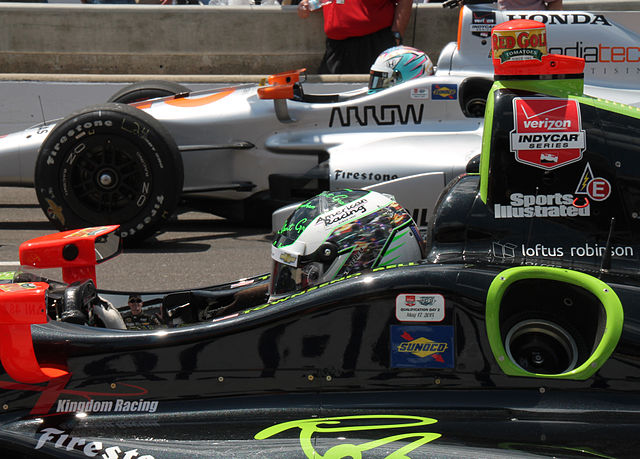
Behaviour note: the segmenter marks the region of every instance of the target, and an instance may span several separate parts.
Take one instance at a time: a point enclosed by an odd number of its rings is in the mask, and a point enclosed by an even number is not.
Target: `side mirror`
[[[22,265],[40,268],[62,268],[63,281],[69,283],[91,279],[97,286],[95,270],[95,265],[114,257],[121,252],[121,239],[113,233],[118,229],[117,225],[72,230],[44,236],[24,242],[19,249],[19,258]]]

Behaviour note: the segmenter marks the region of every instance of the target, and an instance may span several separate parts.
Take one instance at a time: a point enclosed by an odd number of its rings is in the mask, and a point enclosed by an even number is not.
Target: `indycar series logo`
[[[579,105],[577,101],[569,99],[545,98],[513,98],[514,128],[510,136],[510,150],[515,153],[515,160],[521,163],[546,170],[555,169],[578,161],[582,159],[585,146],[585,133],[581,127],[581,119]]]
[[[496,25],[496,16],[495,12],[477,11],[472,11],[472,23],[470,27],[471,32],[473,36],[484,38],[490,37],[492,28]]]

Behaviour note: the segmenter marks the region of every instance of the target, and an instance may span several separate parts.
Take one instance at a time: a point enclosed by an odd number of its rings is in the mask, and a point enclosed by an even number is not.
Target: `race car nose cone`
[[[547,45],[546,27],[542,22],[524,19],[518,19],[505,22],[496,26],[492,30],[492,60],[496,79],[502,79],[530,77],[536,76],[536,80],[545,75],[565,75],[574,78],[583,78],[584,65],[584,59],[571,56],[555,55],[548,54]]]

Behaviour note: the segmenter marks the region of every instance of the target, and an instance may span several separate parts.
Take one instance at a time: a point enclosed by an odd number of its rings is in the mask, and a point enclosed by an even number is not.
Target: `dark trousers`
[[[327,38],[326,43],[326,50],[318,71],[319,74],[368,74],[372,65],[380,53],[387,49],[396,45],[390,28],[385,28],[381,30],[368,35],[357,37],[353,37],[342,40],[335,40]]]

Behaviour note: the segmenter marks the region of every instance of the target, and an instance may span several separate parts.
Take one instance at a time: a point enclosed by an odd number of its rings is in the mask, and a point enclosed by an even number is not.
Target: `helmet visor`
[[[323,264],[318,262],[310,262],[301,267],[295,267],[274,261],[271,277],[269,293],[271,298],[277,298],[292,293],[301,291],[316,284],[322,276],[324,269]]]
[[[371,70],[370,74],[369,87],[369,92],[372,92],[389,87],[392,82],[392,75],[386,72]]]

